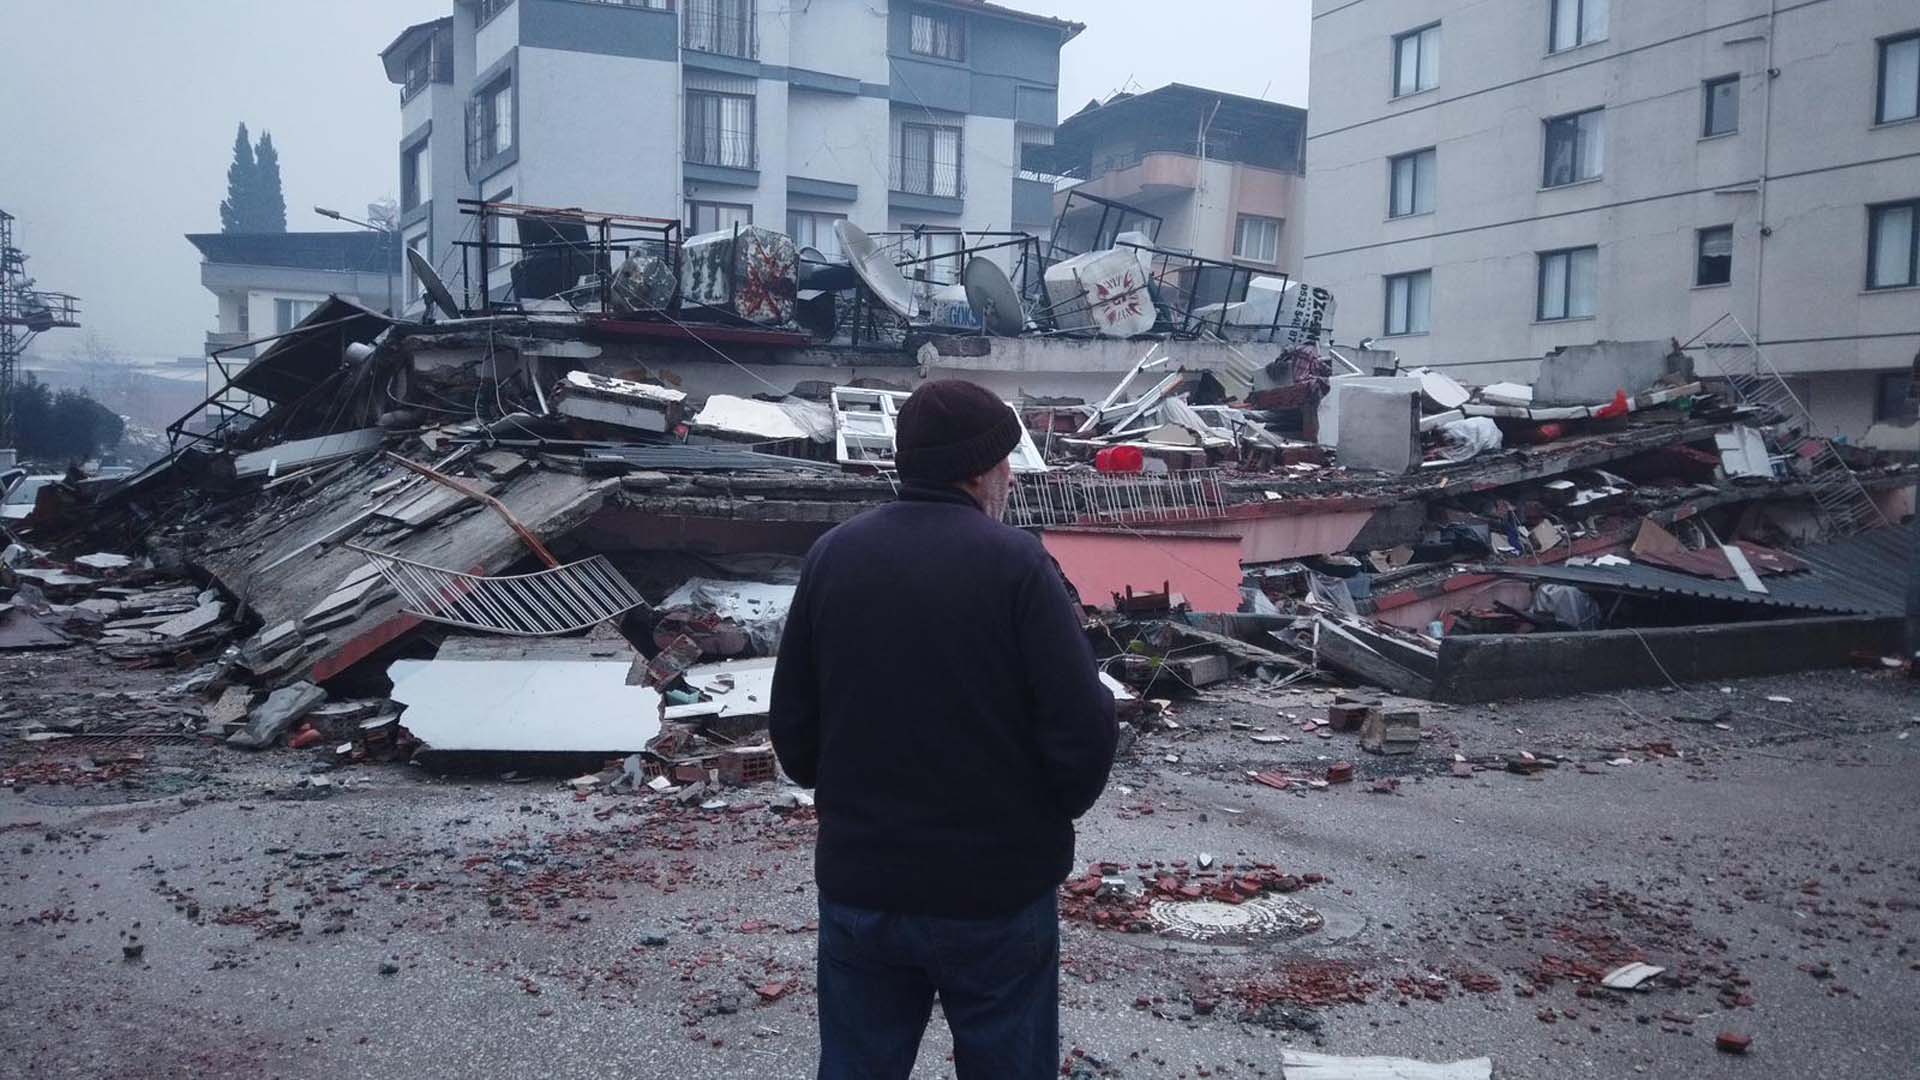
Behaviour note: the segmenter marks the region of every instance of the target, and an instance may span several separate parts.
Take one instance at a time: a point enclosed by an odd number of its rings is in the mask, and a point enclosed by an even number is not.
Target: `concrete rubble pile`
[[[139,474],[28,518],[7,558],[8,630],[87,640],[114,661],[186,668],[206,701],[205,732],[256,749],[288,741],[354,759],[550,756],[608,763],[588,787],[693,797],[720,783],[773,779],[764,733],[773,665],[801,554],[827,529],[893,497],[892,429],[901,401],[927,378],[969,377],[1003,393],[1026,422],[1009,522],[1038,534],[1088,613],[1089,636],[1128,719],[1152,731],[1171,700],[1251,674],[1270,686],[1311,679],[1459,700],[1736,673],[1746,663],[1829,665],[1886,653],[1892,609],[1876,566],[1903,546],[1914,466],[1811,438],[1798,417],[1743,401],[1663,343],[1605,343],[1546,356],[1534,382],[1467,386],[1438,371],[1397,371],[1387,355],[1300,337],[1174,332],[1160,291],[1133,335],[970,331],[910,321],[895,339],[795,331],[821,270],[800,265],[800,305],[712,296],[676,316],[627,302],[602,311],[545,296],[397,321],[334,299],[266,348],[175,430],[177,450]],[[1404,729],[1387,722],[1371,741],[1388,754],[1408,747]]]

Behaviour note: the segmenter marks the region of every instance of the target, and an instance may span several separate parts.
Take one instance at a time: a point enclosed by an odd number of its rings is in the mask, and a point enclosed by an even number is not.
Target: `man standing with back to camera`
[[[816,543],[806,558],[779,652],[770,706],[772,743],[789,777],[817,790],[819,921],[817,989],[823,1080],[908,1078],[937,994],[951,1031],[960,1080],[1040,1080],[1059,1071],[1057,888],[1073,867],[1074,821],[1089,809],[1105,786],[1116,744],[1114,710],[1057,567],[1035,537],[1003,524],[1021,426],[1011,408],[976,384],[953,380],[925,384],[902,406],[897,419],[896,464],[902,483],[898,500],[839,526]]]

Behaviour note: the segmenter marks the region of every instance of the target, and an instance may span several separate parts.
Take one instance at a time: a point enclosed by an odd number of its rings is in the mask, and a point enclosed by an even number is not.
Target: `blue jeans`
[[[820,900],[817,992],[821,1034],[820,1080],[905,1080],[911,1073],[936,993],[952,1032],[958,1080],[1042,1080],[1057,1076],[1061,1058],[1058,1029],[1059,928],[1056,895],[1051,892],[1010,917],[976,920],[884,913]]]

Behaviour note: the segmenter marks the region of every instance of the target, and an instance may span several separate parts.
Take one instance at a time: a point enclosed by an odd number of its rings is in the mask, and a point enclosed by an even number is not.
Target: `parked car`
[[[14,482],[0,501],[0,520],[17,521],[25,519],[32,513],[40,490],[48,484],[63,481],[63,473],[25,475]]]

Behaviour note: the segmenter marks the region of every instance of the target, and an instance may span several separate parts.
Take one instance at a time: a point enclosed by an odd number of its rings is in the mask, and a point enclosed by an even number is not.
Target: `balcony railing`
[[[748,59],[757,58],[757,32],[754,4],[745,0],[688,0],[684,13],[683,44],[688,50]]]
[[[686,136],[685,159],[690,163],[731,168],[752,169],[757,167],[755,137],[752,131],[733,131],[704,129],[693,127],[688,129]]]
[[[958,164],[901,155],[892,160],[891,189],[899,192],[945,198],[964,198],[964,175]]]
[[[405,104],[430,85],[437,83],[446,84],[452,82],[453,68],[451,57],[440,57],[409,67],[401,92],[401,103]]]

